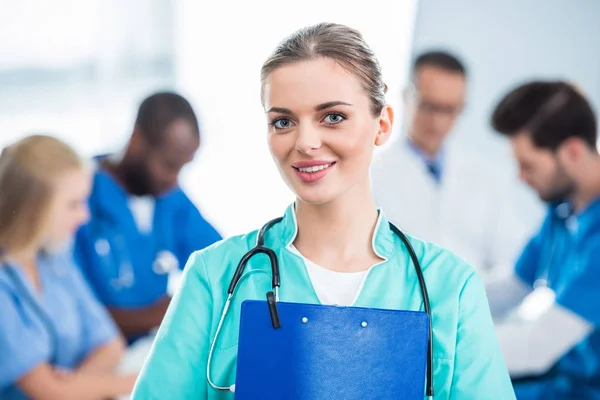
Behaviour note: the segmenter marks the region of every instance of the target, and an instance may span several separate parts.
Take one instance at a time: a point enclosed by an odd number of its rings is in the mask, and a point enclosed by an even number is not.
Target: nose
[[[303,126],[301,124],[296,130],[297,134],[296,141],[296,150],[301,153],[305,154],[309,154],[317,150],[321,147],[321,138],[319,130],[307,124]]]

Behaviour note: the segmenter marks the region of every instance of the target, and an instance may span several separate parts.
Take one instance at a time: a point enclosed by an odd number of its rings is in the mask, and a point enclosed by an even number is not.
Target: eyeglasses
[[[424,114],[428,115],[432,115],[436,114],[444,116],[450,118],[455,118],[461,113],[463,106],[453,106],[443,105],[417,99],[417,105],[418,111]]]

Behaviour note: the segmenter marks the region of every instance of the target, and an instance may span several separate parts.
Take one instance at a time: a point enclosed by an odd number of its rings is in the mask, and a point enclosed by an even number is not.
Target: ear
[[[375,139],[375,145],[380,146],[384,145],[389,139],[390,135],[391,135],[393,126],[394,114],[392,107],[388,105],[385,105],[382,110],[378,119],[378,130],[377,135]]]
[[[577,162],[582,159],[585,153],[586,149],[586,145],[580,140],[576,138],[572,137],[564,141],[558,150],[558,156],[562,159],[563,163],[567,163],[572,164]]]
[[[146,143],[146,141],[142,132],[136,127],[134,129],[130,138],[128,146],[129,150],[135,154],[138,154],[143,151],[143,149]]]

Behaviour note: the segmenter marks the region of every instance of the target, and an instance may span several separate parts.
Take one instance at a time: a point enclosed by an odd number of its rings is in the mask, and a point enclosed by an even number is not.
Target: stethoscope
[[[131,288],[135,283],[135,273],[123,233],[114,235],[110,243],[105,237],[94,232],[96,237],[94,244],[94,249],[101,262],[108,268],[113,268],[114,262],[110,252],[116,252],[118,261],[116,276],[110,280],[110,284],[114,289],[119,290]],[[171,279],[178,280],[179,265],[179,261],[173,253],[167,250],[160,250],[156,252],[155,259],[152,265],[153,272],[158,275],[166,275]],[[156,248],[164,248],[165,239],[159,234]],[[101,232],[112,231],[112,226],[107,227],[103,226],[97,230]],[[106,219],[112,221],[111,217],[104,214],[99,214]]]
[[[206,376],[208,382],[215,390],[235,392],[235,384],[225,387],[215,385],[211,379],[211,362],[214,349],[237,285],[242,278],[242,274],[247,264],[254,255],[263,254],[268,256],[270,260],[272,276],[272,290],[266,293],[273,328],[280,328],[280,323],[276,304],[279,300],[280,277],[278,260],[275,252],[271,248],[264,246],[264,237],[266,232],[275,224],[281,221],[284,217],[279,217],[266,223],[259,231],[256,246],[249,250],[241,259],[232,278],[227,292],[228,294],[215,334],[210,347],[207,363]],[[430,319],[429,330],[427,360],[426,395],[431,398],[434,392],[433,387],[433,351],[431,313],[428,293],[421,267],[413,247],[404,233],[390,222],[390,229],[400,238],[407,249],[416,271],[419,283],[425,311]]]
[[[544,252],[544,259],[542,263],[540,263],[543,269],[538,279],[534,283],[534,288],[551,288],[551,281],[550,272],[553,266],[556,257],[557,237],[557,227],[552,223],[550,234],[550,249]],[[573,234],[577,231],[578,227],[577,215],[576,214],[569,203],[563,202],[557,206],[553,218],[562,222],[570,233]]]

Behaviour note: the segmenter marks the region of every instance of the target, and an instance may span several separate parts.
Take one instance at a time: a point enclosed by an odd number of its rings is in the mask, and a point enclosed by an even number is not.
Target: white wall
[[[203,139],[201,150],[192,166],[186,170],[183,184],[205,214],[226,236],[258,228],[269,219],[281,215],[293,197],[280,178],[268,152],[266,140],[266,123],[259,97],[260,84],[259,77],[261,65],[280,40],[302,26],[324,21],[345,23],[361,30],[379,57],[387,84],[390,88],[389,102],[397,108],[400,91],[407,73],[417,0],[373,0],[366,6],[339,0],[307,0],[290,5],[274,0],[260,0],[248,2],[203,2],[195,0],[179,0],[177,4],[176,19],[177,67],[178,89],[192,100],[201,116]]]
[[[120,149],[129,136],[139,102],[152,91],[172,87],[174,80],[172,61],[172,22],[170,0],[51,0],[0,0],[0,147],[31,133],[50,133],[66,141],[86,156]]]
[[[581,87],[590,97],[597,110],[600,102],[600,1],[592,0],[565,1],[561,0],[507,0],[500,2],[473,0],[455,0],[446,2],[434,1],[423,1],[419,3],[413,49],[415,53],[437,47],[442,47],[455,52],[463,58],[469,70],[470,78],[470,95],[466,111],[456,130],[457,136],[476,147],[477,151],[485,152],[504,165],[506,161],[498,144],[499,140],[493,135],[489,123],[490,113],[500,97],[513,87],[527,80],[536,78],[569,79]]]
[[[571,80],[587,93],[596,109],[600,103],[600,1],[594,0],[567,1],[561,0],[508,0],[502,1],[454,0],[450,1],[421,1],[418,8],[413,50],[415,54],[433,48],[445,48],[458,54],[467,64],[470,77],[468,105],[454,132],[456,139],[476,151],[485,154],[487,158],[509,173],[516,174],[516,170],[506,141],[492,133],[489,122],[491,113],[497,101],[511,88],[527,80],[543,78]],[[534,212],[540,212],[538,203],[531,191],[522,185],[520,195],[523,206]]]

